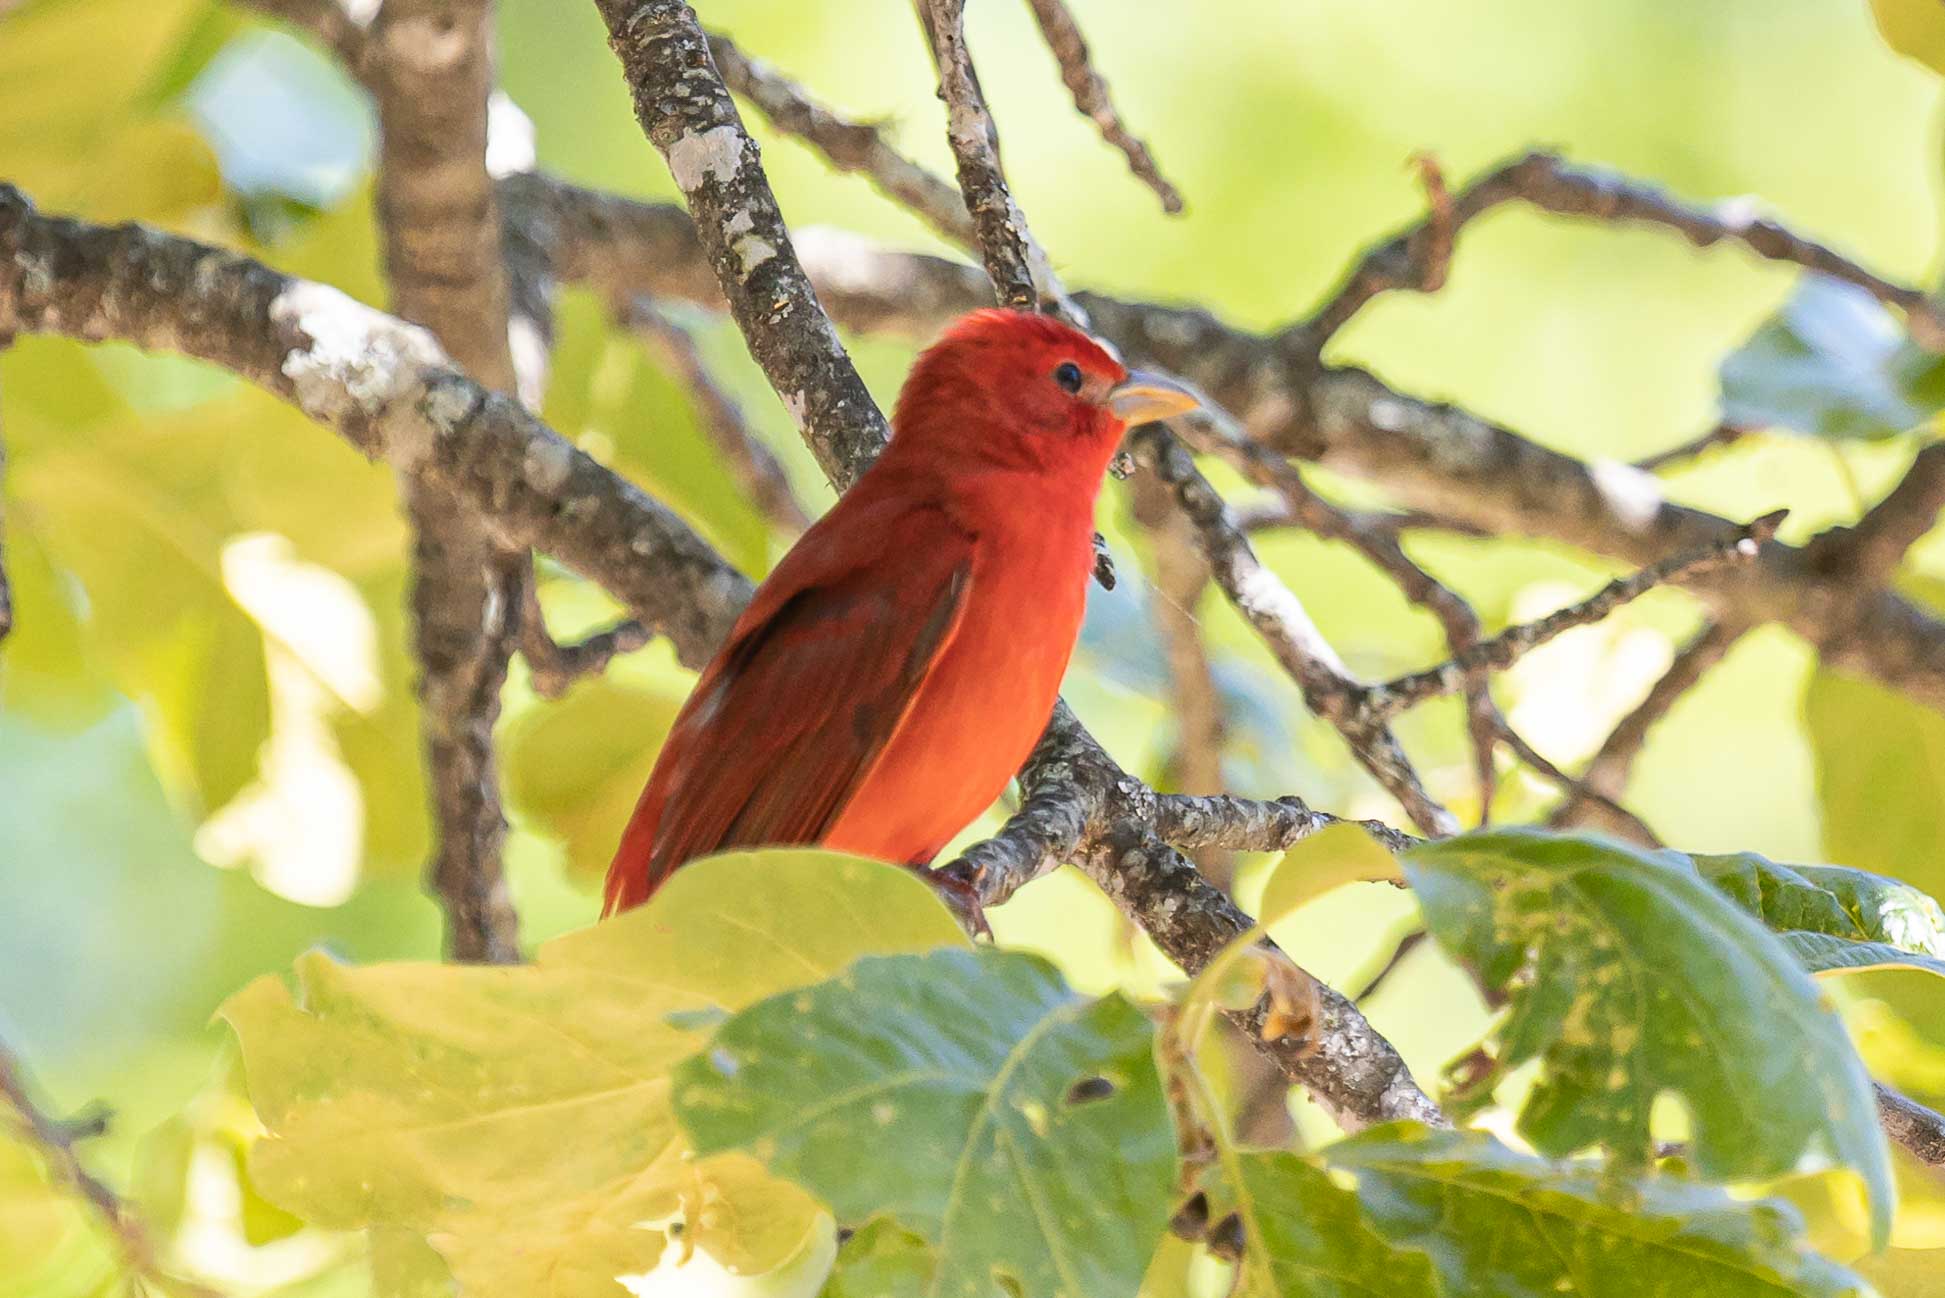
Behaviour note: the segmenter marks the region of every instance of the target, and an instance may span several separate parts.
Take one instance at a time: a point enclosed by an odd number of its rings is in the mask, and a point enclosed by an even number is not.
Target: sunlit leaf
[[[402,1226],[427,1237],[464,1287],[612,1298],[614,1276],[653,1270],[664,1249],[664,1225],[681,1221],[684,1246],[704,1249],[724,1265],[762,1272],[799,1254],[819,1221],[814,1203],[743,1154],[696,1160],[669,1110],[669,1068],[707,1039],[671,1016],[737,1009],[750,1000],[833,975],[863,954],[964,945],[964,937],[927,885],[904,869],[813,851],[777,850],[717,858],[685,866],[644,908],[545,945],[532,966],[492,969],[411,963],[346,969],[317,954],[299,961],[296,996],[276,978],[253,982],[222,1009],[242,1044],[251,1097],[270,1134],[251,1159],[256,1182],[272,1201],[321,1227]]]
[[[1945,363],[1906,340],[1900,321],[1864,290],[1827,277],[1806,274],[1783,309],[1722,363],[1722,417],[1732,425],[1780,430],[1835,440],[1882,439],[1908,431],[1930,420],[1940,406],[1939,380]]]
[[[1692,858],[1702,875],[1778,934],[1807,970],[1813,973],[1905,965],[1945,976],[1945,916],[1934,899],[1909,884],[1860,870],[1834,866],[1783,866],[1752,853]]]
[[[1432,1268],[1422,1253],[1395,1246],[1375,1229],[1356,1197],[1310,1161],[1291,1153],[1255,1152],[1240,1155],[1235,1200],[1244,1230],[1247,1284],[1243,1292],[1258,1298],[1361,1298],[1381,1294],[1389,1298],[1428,1298],[1437,1293]]]
[[[1870,1189],[1875,1238],[1887,1233],[1894,1199],[1887,1155],[1865,1073],[1839,1023],[1783,945],[1675,854],[1646,854],[1603,840],[1509,830],[1472,834],[1415,848],[1403,862],[1433,935],[1489,988],[1510,996],[1509,1013],[1497,1033],[1497,1070],[1540,1059],[1542,1072],[1519,1116],[1519,1131],[1542,1152],[1562,1156],[1598,1143],[1624,1160],[1645,1161],[1651,1146],[1650,1110],[1664,1091],[1679,1097],[1691,1118],[1693,1161],[1707,1177],[1730,1180],[1776,1177],[1818,1155],[1855,1168]]]
[[[1637,1179],[1622,1196],[1595,1166],[1550,1163],[1511,1152],[1483,1133],[1391,1126],[1333,1144],[1322,1153],[1328,1165],[1353,1173],[1370,1228],[1394,1245],[1429,1257],[1449,1298],[1549,1298],[1564,1293],[1599,1295],[1679,1294],[1686,1298],[1835,1298],[1864,1292],[1856,1277],[1802,1247],[1802,1220],[1785,1204],[1740,1202],[1717,1189],[1657,1176]]]
[[[888,1213],[938,1248],[938,1265],[925,1293],[987,1295],[995,1285],[1013,1293],[1073,1298],[1134,1291],[1163,1226],[1175,1146],[1150,1051],[1152,1030],[1143,1016],[1118,995],[1091,1001],[1071,991],[1050,964],[1021,953],[950,951],[862,961],[843,978],[757,1003],[722,1025],[706,1052],[677,1069],[675,1102],[700,1153],[747,1150],[827,1202],[842,1222]],[[896,1158],[859,1158],[861,1149],[898,1150]]]

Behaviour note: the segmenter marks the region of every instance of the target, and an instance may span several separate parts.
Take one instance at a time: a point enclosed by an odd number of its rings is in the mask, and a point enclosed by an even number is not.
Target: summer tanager
[[[817,845],[901,864],[925,865],[1000,794],[1043,730],[1079,633],[1092,563],[1093,503],[1127,425],[1192,410],[1196,399],[1176,383],[1128,369],[1088,335],[1046,316],[986,309],[961,318],[917,361],[896,402],[889,448],[785,556],[760,587],[680,712],[627,826],[606,879],[606,914],[641,904],[682,863],[718,850],[766,845]]]

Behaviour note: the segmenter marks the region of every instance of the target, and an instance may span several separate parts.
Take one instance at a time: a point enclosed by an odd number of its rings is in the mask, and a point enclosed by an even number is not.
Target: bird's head
[[[1161,376],[1130,370],[1100,341],[1052,317],[1008,309],[985,309],[961,317],[917,360],[901,392],[893,416],[894,443],[921,444],[929,455],[991,467],[1080,472],[1099,480],[1128,426],[1196,409],[1200,402],[1189,390]]]

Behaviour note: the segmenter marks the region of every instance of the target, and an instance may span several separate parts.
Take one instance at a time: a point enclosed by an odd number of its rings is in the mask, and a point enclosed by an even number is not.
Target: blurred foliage
[[[434,957],[439,924],[416,882],[428,839],[403,603],[405,538],[389,477],[256,390],[184,361],[27,338],[0,355],[7,560],[20,618],[0,655],[0,1030],[64,1107],[103,1097],[118,1119],[84,1154],[153,1221],[166,1256],[237,1294],[444,1293],[448,1264],[413,1231],[447,1210],[430,1175],[367,1244],[290,1215],[305,1198],[240,1155],[258,1133],[210,1014],[237,989],[322,945],[360,967],[305,961],[305,993],[399,1013],[488,995],[491,978],[390,963]],[[1250,326],[1297,316],[1330,287],[1358,248],[1420,212],[1408,156],[1429,150],[1455,178],[1538,142],[1708,200],[1746,194],[1893,279],[1935,281],[1938,80],[1945,34],[1931,0],[1490,0],[1485,4],[1238,1],[1216,22],[1187,23],[1168,0],[1077,0],[1076,11],[1124,109],[1192,203],[1170,221],[1070,107],[1022,4],[974,5],[971,32],[1023,206],[1072,283],[1199,303]],[[1337,338],[1332,353],[1426,396],[1456,400],[1573,454],[1626,460],[1684,440],[1726,410],[1764,430],[1667,478],[1670,497],[1741,518],[1789,504],[1791,538],[1849,520],[1908,464],[1942,396],[1883,311],[1730,250],[1699,255],[1675,238],[1500,210],[1467,229],[1443,293],[1382,299]],[[48,210],[156,223],[383,302],[370,196],[371,117],[360,93],[311,46],[215,0],[25,0],[0,6],[0,174]],[[1808,645],[1770,628],[1750,636],[1658,729],[1631,777],[1627,802],[1684,849],[1843,863],[1945,892],[1945,720],[1890,691],[1818,668]],[[505,712],[512,887],[533,949],[594,917],[593,879],[689,678],[658,644],[554,704],[535,700],[517,669]],[[555,427],[666,499],[742,568],[760,573],[786,543],[735,489],[680,389],[583,294],[567,294],[546,414]],[[501,79],[535,124],[542,164],[583,183],[669,200],[675,190],[635,125],[592,4],[502,0]],[[720,0],[709,19],[942,171],[950,168],[926,59],[904,5]],[[1564,766],[1586,759],[1696,624],[1691,602],[1666,591],[1541,650],[1496,684],[1522,733]],[[1231,722],[1224,767],[1239,793],[1302,795],[1350,815],[1396,815],[1218,597],[1198,604]],[[1408,895],[1354,880],[1368,864],[1342,843],[1301,870],[1245,859],[1237,889],[1308,969],[1359,986],[1418,917]],[[1129,768],[1160,781],[1174,736],[1142,585],[1095,596],[1067,697]],[[1175,976],[1090,884],[1064,870],[992,915],[1002,943],[1047,957],[1076,996],[1170,994]],[[1385,676],[1441,657],[1437,625],[1344,548],[1291,532],[1260,539],[1355,671]],[[121,1285],[106,1237],[24,1145],[0,1142],[0,1294],[88,1295]],[[1935,1104],[1945,1101],[1945,1002],[1926,973],[1882,969],[1824,982],[1873,1071]],[[1414,535],[1409,550],[1496,623],[1534,615],[1591,589],[1613,566],[1551,544]],[[1493,1014],[1444,950],[1426,943],[1363,1006],[1423,1078],[1488,1035]],[[937,248],[924,226],[794,142],[766,140],[765,159],[793,224],[835,223],[902,246]],[[816,509],[830,492],[727,325],[694,315],[705,356]],[[1895,1298],[1937,1292],[1945,1192],[1905,1167],[1895,1252],[1858,1264]],[[1939,954],[1889,921],[1836,932],[1828,876],[1738,898],[1759,915],[1791,899],[1787,931]],[[1441,703],[1408,718],[1401,731],[1440,797],[1472,799],[1459,710]],[[887,1292],[917,1276],[911,1236],[883,1223],[847,1240],[833,1292]],[[341,1039],[272,983],[238,1001],[374,1067],[414,1037]],[[1815,1240],[1842,1261],[1863,1249],[1859,1193],[1792,1188]],[[1291,1154],[1249,1170],[1355,1213],[1388,1250],[1382,1215]],[[1148,1278],[1156,1293],[1219,1292],[1224,1265],[1170,1240]],[[617,614],[601,594],[551,568],[541,597],[567,635]],[[912,341],[857,339],[858,361],[881,400],[894,393]],[[1932,609],[1945,608],[1945,537],[1914,550],[1904,585]],[[1551,791],[1507,767],[1495,819],[1533,816]],[[1101,523],[1124,560],[1143,546],[1113,489]],[[1507,1134],[1531,1077],[1513,1076],[1480,1120]],[[643,1051],[665,1029],[645,1001],[631,1022]],[[1301,1098],[1295,1116],[1312,1140],[1335,1129]],[[1213,1104],[1232,1104],[1234,1078],[1207,1062]],[[1382,501],[1376,487],[1319,478],[1353,502]],[[826,1254],[808,1249],[794,1283],[814,1289]],[[318,1092],[290,1112],[370,1101]]]

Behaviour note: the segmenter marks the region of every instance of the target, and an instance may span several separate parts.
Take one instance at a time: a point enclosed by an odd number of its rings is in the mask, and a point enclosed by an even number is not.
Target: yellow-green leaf
[[[1945,7],[1936,0],[1870,0],[1872,10],[1883,38],[1891,48],[1937,72],[1945,72]]]
[[[962,933],[922,880],[900,868],[813,850],[776,850],[719,857],[685,866],[644,908],[544,945],[532,966],[493,969],[410,963],[347,969],[318,954],[300,960],[296,995],[278,979],[261,979],[231,999],[221,1011],[241,1040],[251,1096],[270,1134],[251,1160],[256,1183],[273,1202],[323,1227],[400,1226],[429,1239],[464,1289],[614,1297],[616,1276],[653,1270],[662,1255],[667,1225],[682,1222],[683,1247],[700,1247],[725,1266],[762,1272],[801,1254],[818,1222],[810,1199],[740,1153],[696,1161],[669,1107],[669,1070],[703,1042],[691,1023],[836,974],[860,956],[966,945]]]

